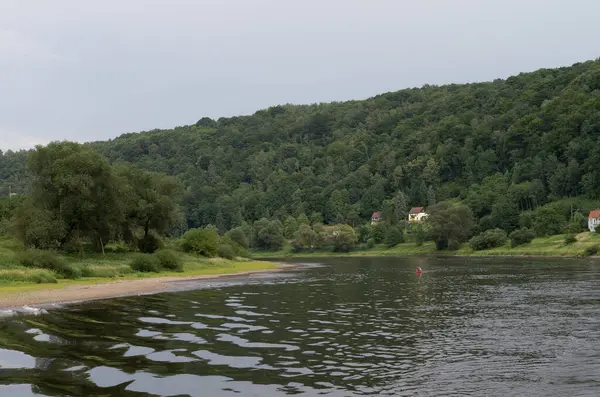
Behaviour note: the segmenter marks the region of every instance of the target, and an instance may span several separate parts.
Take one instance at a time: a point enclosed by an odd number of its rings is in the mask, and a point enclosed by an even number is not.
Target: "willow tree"
[[[116,181],[110,166],[103,157],[88,147],[72,142],[54,142],[44,147],[38,146],[29,154],[28,169],[32,176],[31,195],[17,214],[16,225],[18,234],[27,245],[39,248],[47,248],[49,244],[41,238],[44,234],[51,236],[57,247],[62,248],[69,243],[77,244],[83,253],[83,241],[88,238],[94,245],[103,250],[104,246],[110,237],[115,225],[119,223],[122,215]],[[40,216],[30,216],[36,213]]]

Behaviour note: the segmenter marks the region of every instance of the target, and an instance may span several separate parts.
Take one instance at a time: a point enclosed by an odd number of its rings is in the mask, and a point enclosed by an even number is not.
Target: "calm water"
[[[20,315],[0,319],[0,396],[15,397],[46,396],[282,396],[286,395],[333,396],[393,395],[398,396],[600,396],[600,264],[592,261],[500,259],[433,259],[355,258],[323,260],[324,266],[274,277],[255,277],[248,285],[234,280],[197,290],[111,300],[55,309],[40,315]],[[426,271],[420,279],[413,273],[418,264]],[[192,283],[177,285],[178,289],[190,288]]]

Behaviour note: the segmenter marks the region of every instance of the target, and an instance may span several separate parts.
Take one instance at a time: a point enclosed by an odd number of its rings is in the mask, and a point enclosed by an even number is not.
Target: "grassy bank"
[[[511,248],[508,242],[505,246],[487,250],[473,251],[467,243],[460,249],[456,251],[436,251],[434,243],[428,242],[420,246],[414,243],[403,243],[391,248],[381,245],[377,245],[371,249],[357,250],[346,253],[323,251],[293,253],[289,246],[280,251],[255,253],[255,255],[265,258],[291,258],[335,256],[400,256],[423,255],[448,255],[471,256],[542,256],[569,257],[588,256],[587,249],[591,247],[600,246],[600,234],[587,232],[577,235],[577,241],[571,244],[565,244],[565,235],[559,235],[537,238],[528,244]]]
[[[123,253],[89,254],[82,258],[77,255],[57,255],[57,257],[76,269],[81,276],[74,279],[68,278],[53,270],[23,266],[19,259],[19,254],[22,250],[21,246],[13,240],[8,238],[0,238],[0,295],[15,292],[60,288],[71,285],[80,285],[104,283],[114,280],[135,280],[139,279],[172,276],[180,277],[210,275],[223,275],[273,269],[277,267],[275,263],[239,258],[230,260],[221,258],[206,258],[179,252],[177,253],[183,265],[181,271],[138,272],[133,270],[130,265],[133,260],[139,254],[133,253]]]

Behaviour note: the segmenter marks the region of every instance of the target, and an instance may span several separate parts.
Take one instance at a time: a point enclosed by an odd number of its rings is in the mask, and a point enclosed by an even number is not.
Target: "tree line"
[[[484,83],[421,87],[387,93],[364,100],[302,106],[290,105],[274,106],[249,116],[213,119],[203,117],[194,125],[123,135],[110,141],[89,143],[82,148],[107,163],[96,172],[140,188],[142,175],[171,175],[180,182],[181,212],[167,229],[148,220],[147,235],[155,229],[176,236],[188,229],[214,226],[220,235],[239,227],[273,231],[263,220],[280,223],[284,231],[287,218],[308,218],[310,227],[348,225],[356,231],[366,223],[374,211],[381,211],[391,224],[403,219],[411,206],[433,207],[441,203],[460,203],[474,214],[470,236],[499,228],[507,234],[526,228],[538,235],[562,233],[584,223],[587,211],[600,205],[600,61],[595,60],[555,69],[545,69]],[[59,230],[58,245],[82,235],[101,246],[105,239],[118,235],[130,240],[133,228],[139,234],[144,230],[143,209],[117,211],[117,219],[91,216],[84,209],[71,213],[78,221],[48,230]],[[31,194],[31,200],[38,200],[40,178],[34,170],[46,168],[43,162],[28,171],[25,152],[8,152],[0,155],[0,193],[7,194],[9,186],[16,192]],[[86,201],[101,214],[102,201],[94,203]],[[38,215],[48,223],[55,221],[46,213]],[[119,203],[121,209],[136,207],[131,203]],[[122,169],[126,164],[134,166],[129,172]]]

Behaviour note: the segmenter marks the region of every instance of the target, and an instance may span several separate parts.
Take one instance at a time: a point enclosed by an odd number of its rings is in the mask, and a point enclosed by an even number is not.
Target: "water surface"
[[[211,288],[184,291],[189,288],[209,286],[209,281],[177,284],[174,288],[178,292],[101,301],[50,310],[47,314],[0,318],[0,396],[20,397],[43,396],[284,396],[288,395],[325,396],[600,396],[600,265],[592,260],[444,258],[332,258],[321,260],[324,266],[273,277],[258,276],[245,283],[241,280],[211,281]],[[423,266],[424,274],[419,278],[414,273],[416,266]]]

